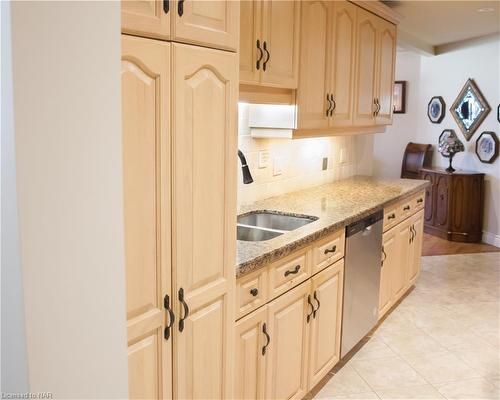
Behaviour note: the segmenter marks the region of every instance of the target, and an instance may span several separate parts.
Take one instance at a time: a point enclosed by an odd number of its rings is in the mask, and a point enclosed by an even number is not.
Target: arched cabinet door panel
[[[170,26],[171,14],[169,9],[164,7],[164,2],[156,0],[121,0],[121,18],[122,32],[145,37],[157,38],[167,40],[170,38]]]
[[[128,341],[129,393],[131,398],[161,399],[171,397],[171,371],[172,341],[164,338],[164,329],[168,322],[163,309],[165,296],[171,300],[170,205],[170,44],[152,40],[122,35],[122,59],[121,76],[122,88],[124,195],[126,302]]]
[[[176,344],[174,386],[174,398],[189,399],[227,398],[231,396],[233,355],[231,351],[234,338],[234,270],[236,226],[236,176],[228,166],[236,165],[237,145],[236,116],[238,81],[238,63],[236,54],[228,52],[180,44],[173,44],[172,116],[173,158],[173,274],[177,321],[174,338]]]

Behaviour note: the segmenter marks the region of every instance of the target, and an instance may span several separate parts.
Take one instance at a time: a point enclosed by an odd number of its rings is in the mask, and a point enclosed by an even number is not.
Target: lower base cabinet
[[[338,361],[340,353],[340,333],[342,312],[343,258],[311,278],[236,322],[236,368],[235,399],[300,399],[319,382]]]
[[[383,234],[380,290],[379,305],[379,318],[381,318],[401,297],[416,281],[420,273],[424,216],[424,211],[421,210],[387,231]]]

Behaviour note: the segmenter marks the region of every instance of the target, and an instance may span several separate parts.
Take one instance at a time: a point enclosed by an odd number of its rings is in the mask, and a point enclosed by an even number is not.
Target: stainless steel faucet
[[[251,174],[245,157],[241,150],[238,149],[238,156],[240,160],[242,168],[243,179],[243,183],[245,184],[249,184],[253,182],[253,179]]]

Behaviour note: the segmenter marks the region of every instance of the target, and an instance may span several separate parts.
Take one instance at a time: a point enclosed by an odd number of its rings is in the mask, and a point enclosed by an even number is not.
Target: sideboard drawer
[[[316,243],[312,251],[313,260],[312,273],[316,273],[338,260],[344,256],[345,238],[345,229],[343,228]]]
[[[310,269],[309,254],[303,249],[302,251],[292,254],[283,259],[271,264],[268,270],[268,298],[269,300],[283,293],[310,277],[311,273]]]
[[[264,304],[267,302],[267,268],[262,268],[241,278],[237,279],[236,288],[236,300],[237,302],[236,319],[238,319]]]

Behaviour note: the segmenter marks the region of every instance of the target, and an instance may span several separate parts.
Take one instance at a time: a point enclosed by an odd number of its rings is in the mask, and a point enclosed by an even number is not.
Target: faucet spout
[[[247,163],[246,159],[242,151],[238,149],[238,156],[240,160],[241,164],[242,171],[243,177],[243,183],[245,184],[249,184],[253,182],[253,179],[248,166]]]

